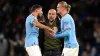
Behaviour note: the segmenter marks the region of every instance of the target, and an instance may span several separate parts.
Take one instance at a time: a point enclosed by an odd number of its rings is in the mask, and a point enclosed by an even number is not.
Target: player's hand
[[[53,30],[51,28],[47,27],[47,29],[49,32],[53,32]]]
[[[53,32],[55,31],[50,28],[48,26],[47,29],[49,33],[53,38],[55,33],[56,32]]]
[[[54,32],[50,32],[50,34],[53,38],[55,33]]]

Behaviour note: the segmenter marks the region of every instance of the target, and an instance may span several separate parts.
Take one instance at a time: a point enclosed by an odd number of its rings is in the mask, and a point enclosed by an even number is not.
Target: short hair
[[[57,4],[60,4],[66,8],[68,13],[70,12],[71,6],[64,1],[62,1]]]
[[[32,12],[39,8],[43,8],[41,7],[43,6],[36,4],[32,6],[30,12]]]

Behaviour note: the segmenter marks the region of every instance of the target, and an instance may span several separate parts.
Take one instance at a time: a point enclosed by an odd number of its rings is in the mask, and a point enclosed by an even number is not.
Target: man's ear
[[[37,12],[38,12],[38,9],[34,10]]]

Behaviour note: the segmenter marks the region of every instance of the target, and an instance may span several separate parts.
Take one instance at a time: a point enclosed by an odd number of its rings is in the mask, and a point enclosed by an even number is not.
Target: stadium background
[[[47,13],[50,8],[52,8],[56,9],[57,3],[62,0],[0,0],[0,56],[27,56],[27,54],[24,48],[25,29],[25,21],[27,16],[29,15],[29,11],[30,7],[34,4],[39,4],[43,6],[43,11],[45,18],[47,15]],[[74,19],[76,26],[76,33],[78,41],[80,45],[80,47],[79,56],[100,56],[100,0],[65,0],[66,2],[72,6],[70,14],[71,14]]]

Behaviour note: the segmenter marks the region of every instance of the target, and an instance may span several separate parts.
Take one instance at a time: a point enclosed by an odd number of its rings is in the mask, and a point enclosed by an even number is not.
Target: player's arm
[[[31,23],[35,26],[42,29],[49,30],[51,32],[52,32],[54,31],[50,28],[42,24],[35,20],[35,18],[31,20]]]
[[[64,30],[65,31],[54,34],[54,37],[57,38],[62,38],[66,36],[69,36],[71,30],[71,26],[69,22],[70,21],[65,21],[63,22],[64,26]]]
[[[35,17],[33,18],[31,18],[31,24],[32,24],[37,27],[43,29],[51,31],[49,32],[54,31],[52,29],[42,24],[37,21],[36,21]]]
[[[37,27],[43,29],[48,29],[50,28],[36,21],[33,21],[32,24]]]

